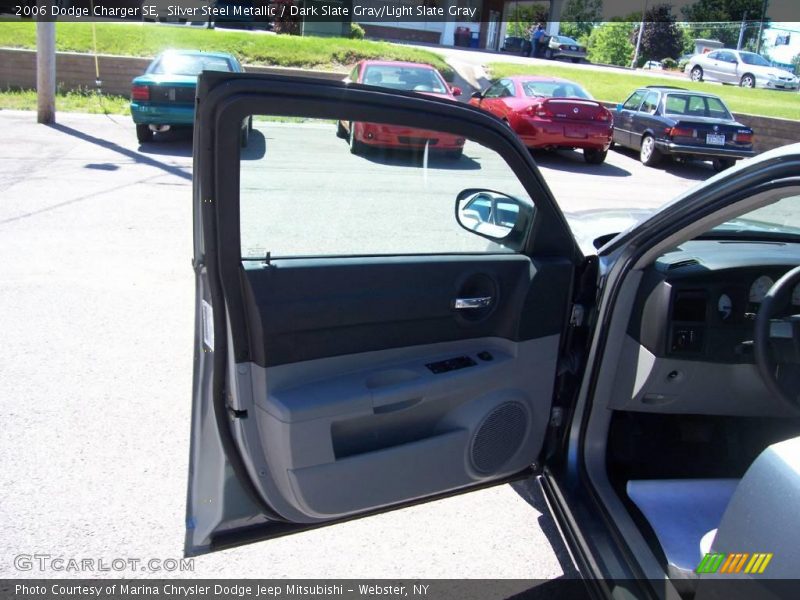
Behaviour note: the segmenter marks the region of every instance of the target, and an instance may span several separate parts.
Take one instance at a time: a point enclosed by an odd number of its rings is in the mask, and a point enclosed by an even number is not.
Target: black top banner
[[[96,21],[115,20],[134,21],[209,22],[222,21],[250,23],[295,20],[333,22],[364,22],[388,25],[409,22],[486,22],[512,19],[516,11],[534,11],[538,18],[554,21],[574,22],[641,21],[643,13],[648,22],[665,21],[716,23],[796,22],[800,27],[800,0],[472,0],[45,0],[0,0],[0,18],[75,21]]]

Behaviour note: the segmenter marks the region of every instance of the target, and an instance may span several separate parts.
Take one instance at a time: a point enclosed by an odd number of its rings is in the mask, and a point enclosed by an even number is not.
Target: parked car
[[[543,148],[550,149],[563,148],[583,150],[584,159],[591,164],[599,164],[605,160],[612,138],[613,115],[577,83],[563,79],[532,76],[515,76],[498,80],[482,92],[475,92],[469,103],[493,114],[508,124],[529,149]]]
[[[544,52],[544,59],[570,58],[576,64],[587,59],[587,49],[571,37],[555,35],[550,37]]]
[[[724,102],[715,95],[687,90],[677,87],[650,86],[636,90],[623,104],[617,105],[614,123],[614,143],[621,146],[639,150],[641,162],[648,166],[656,166],[665,156],[711,160],[715,170],[720,171],[732,166],[736,160],[754,155],[753,146],[754,134],[753,130],[734,119]]]
[[[752,52],[741,51],[726,49],[722,49],[705,54],[698,54],[689,59],[683,71],[691,76],[692,81],[712,81],[737,85],[748,88],[756,87],[779,90],[797,90],[800,85],[800,79],[788,71],[771,66],[768,60],[761,56]]]
[[[462,156],[465,141],[463,137],[453,136],[412,128],[339,120],[337,124],[337,134],[340,138],[347,139],[353,154],[361,154],[372,148],[391,149],[421,150],[427,147],[432,151],[456,159]],[[362,60],[354,67],[345,81],[369,85],[396,90],[410,91],[454,101],[462,94],[462,89],[449,85],[439,71],[430,65],[410,62]]]
[[[663,67],[661,62],[657,61],[649,60],[651,61],[647,61],[643,66],[643,69],[648,70],[663,70]]]
[[[143,75],[134,79],[132,83],[130,111],[136,127],[137,138],[140,143],[152,142],[155,132],[165,132],[177,127],[192,127],[194,122],[197,75],[204,71],[216,71],[240,73],[243,69],[237,58],[228,53],[193,50],[168,50],[158,55],[150,64]],[[252,119],[247,119],[242,125],[242,146],[246,146],[249,132],[252,127]]]
[[[501,48],[502,52],[517,54],[524,56],[528,56],[531,54],[532,44],[529,39],[521,37],[507,36]]]
[[[438,98],[386,93],[380,88],[318,80],[207,73],[199,81],[198,142],[193,193],[195,298],[191,427],[186,501],[185,554],[196,556],[329,526],[327,538],[348,533],[335,527],[379,513],[516,481],[557,524],[553,547],[567,544],[563,566],[584,576],[586,588],[556,597],[797,599],[797,541],[800,537],[800,398],[797,387],[800,290],[800,144],[771,151],[707,180],[626,231],[601,231],[587,247],[574,237],[572,223],[524,146],[509,128],[483,111]],[[238,185],[239,158],[229,152],[223,133],[238,125],[234,103],[260,113],[329,119],[333,115],[426,128],[433,122],[451,135],[468,137],[493,156],[454,197],[440,195],[459,173],[431,182],[427,171],[402,166],[369,171],[367,192],[357,169],[341,173],[336,188],[315,181],[294,191],[315,196],[278,214],[257,193],[249,206]],[[326,254],[242,252],[248,228],[257,238],[323,235],[339,243]],[[379,206],[382,190],[412,180],[432,192],[430,205]],[[489,248],[465,253],[459,243],[432,253],[422,250],[406,227],[423,224],[423,240],[458,234]],[[283,146],[273,159],[300,181],[309,179],[306,148]],[[390,252],[357,253],[388,231],[398,233]],[[506,592],[503,597],[554,596],[551,584]],[[315,206],[335,204],[337,220],[306,218]],[[463,588],[443,589],[433,581],[430,598],[464,597]],[[320,538],[306,535],[294,543],[314,544]],[[423,552],[429,541],[408,537]]]

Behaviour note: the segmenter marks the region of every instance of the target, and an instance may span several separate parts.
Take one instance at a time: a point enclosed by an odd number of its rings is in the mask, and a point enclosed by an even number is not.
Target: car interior
[[[777,373],[781,392],[776,394],[757,366],[757,314],[764,309],[769,339],[782,336],[778,322],[789,324],[800,310],[800,230],[781,236],[771,224],[791,222],[788,216],[800,203],[798,188],[781,191],[781,199],[753,197],[727,225],[703,229],[715,223],[699,223],[694,230],[670,240],[629,275],[614,314],[609,340],[619,351],[606,353],[601,369],[601,380],[591,413],[587,437],[589,473],[620,531],[652,580],[665,572],[683,598],[704,597],[697,566],[707,552],[747,553],[727,567],[731,573],[757,572],[752,553],[770,553],[770,577],[797,576],[786,565],[799,565],[796,547],[786,543],[798,533],[792,502],[800,501],[800,411],[796,347],[790,349],[786,365],[779,359],[766,367]],[[766,306],[771,287],[793,269],[799,274],[780,298]],[[787,343],[796,345],[789,327]]]

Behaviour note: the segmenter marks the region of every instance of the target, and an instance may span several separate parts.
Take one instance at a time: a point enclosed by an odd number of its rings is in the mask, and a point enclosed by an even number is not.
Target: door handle
[[[454,308],[458,310],[479,309],[485,308],[491,305],[492,300],[492,296],[484,296],[486,297],[458,298],[454,300]]]

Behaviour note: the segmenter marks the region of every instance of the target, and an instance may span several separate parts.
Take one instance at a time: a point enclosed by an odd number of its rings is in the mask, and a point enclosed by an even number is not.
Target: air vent
[[[695,266],[700,264],[698,260],[694,258],[689,258],[672,263],[668,266],[668,270],[673,270],[691,266]]]

